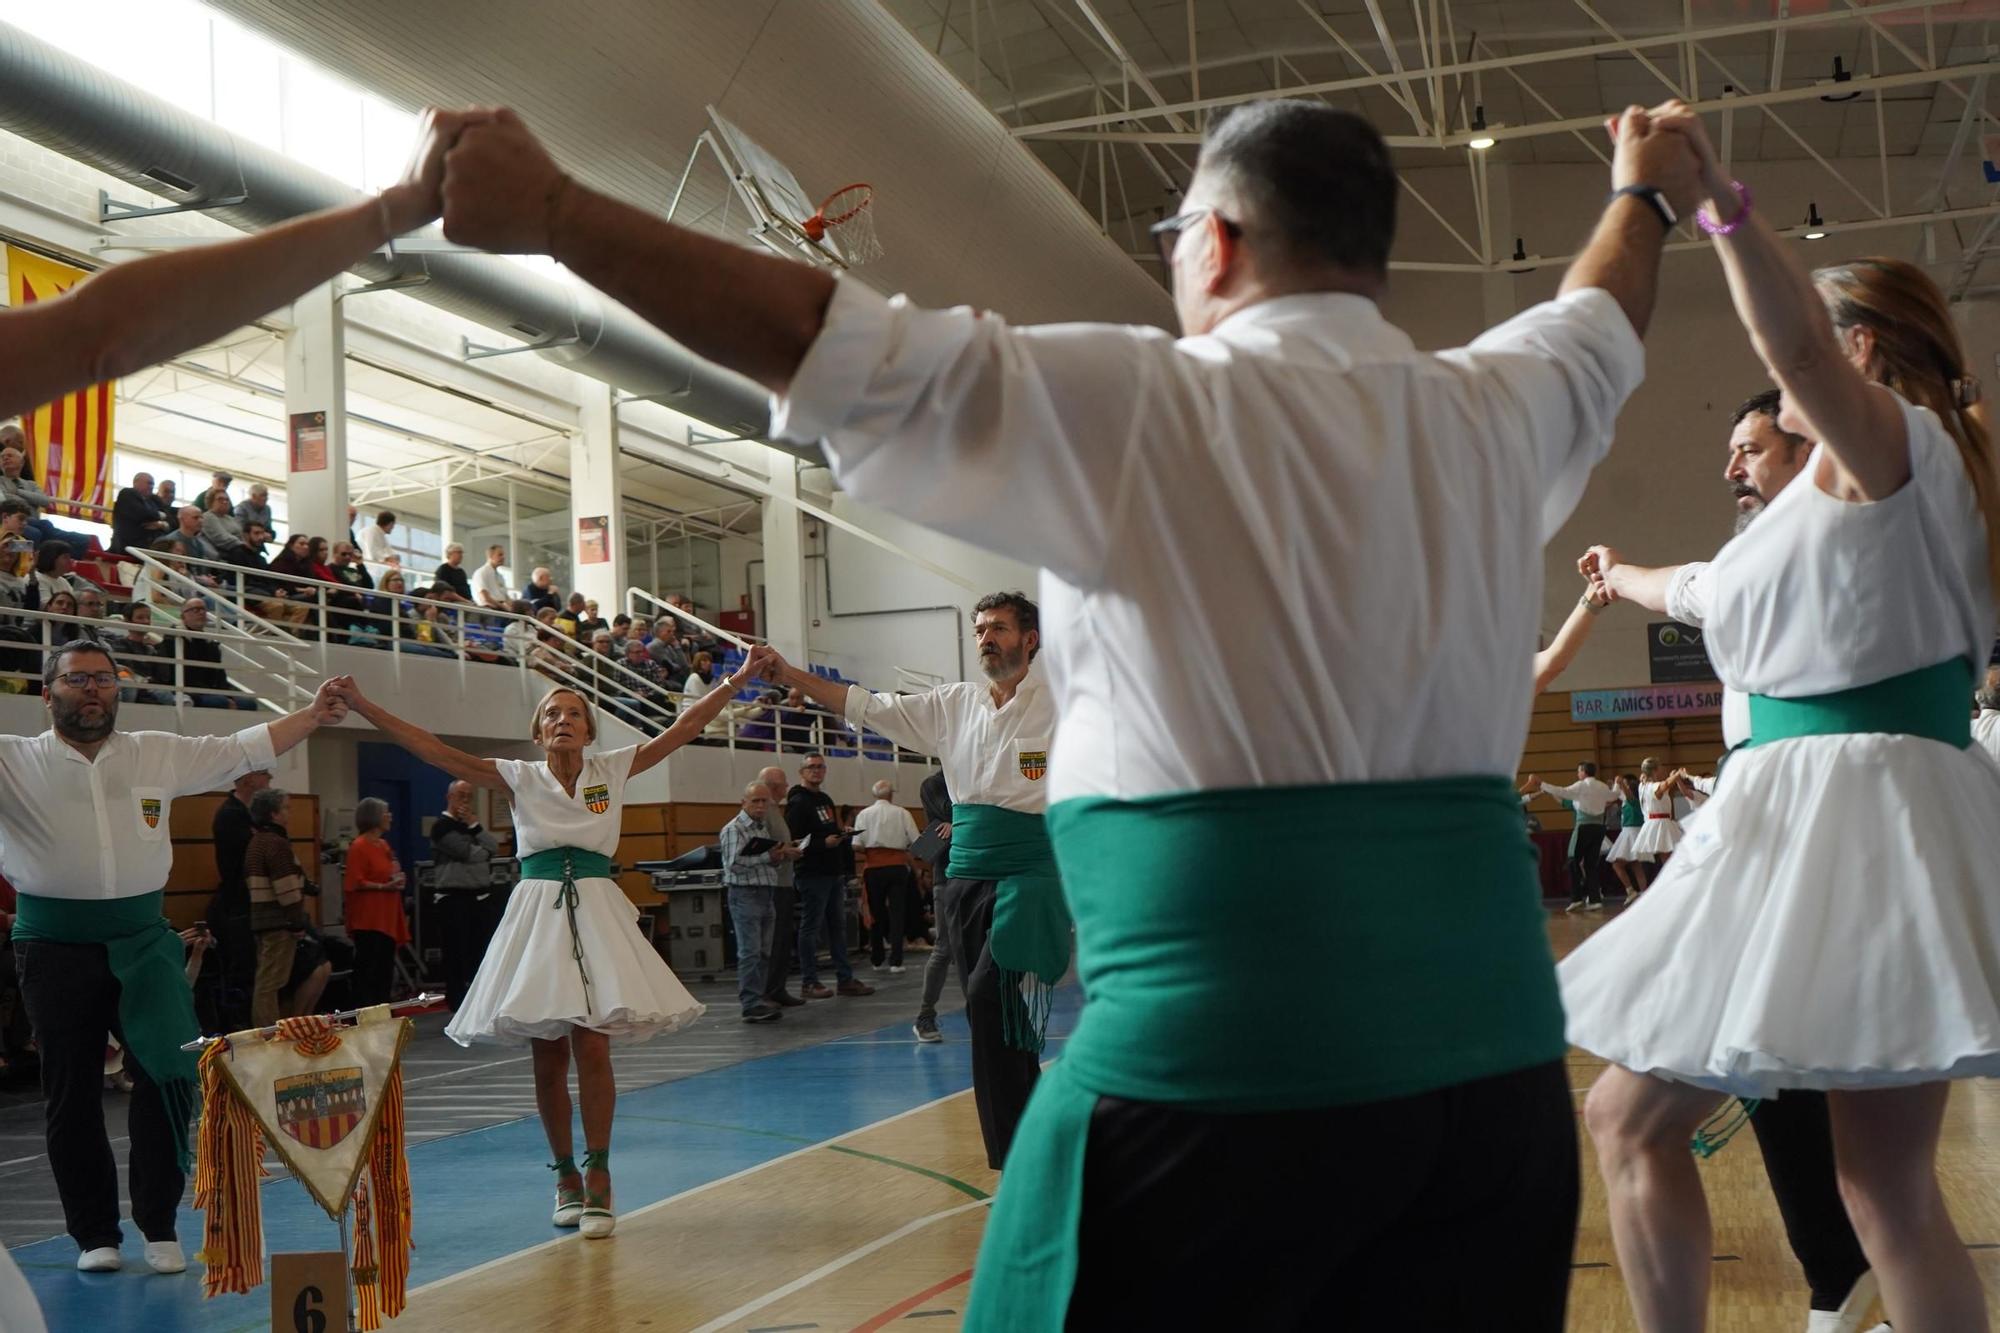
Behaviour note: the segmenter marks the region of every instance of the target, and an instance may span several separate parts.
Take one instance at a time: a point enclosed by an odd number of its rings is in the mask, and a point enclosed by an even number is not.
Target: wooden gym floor
[[[413,1299],[391,1330],[539,1330],[585,1324],[595,1329],[749,1333],[958,1329],[995,1174],[985,1168],[971,1099],[963,1023],[948,1015],[943,1046],[918,1047],[902,1021],[626,1092],[621,1102],[613,1172],[621,1190],[619,1233],[608,1243],[555,1236],[546,1225],[547,1183],[532,1117],[414,1145],[419,1250]],[[1805,1326],[1806,1296],[1752,1143],[1746,1137],[1703,1165],[1717,1232],[1711,1328],[1724,1333],[1794,1333]],[[258,1296],[200,1303],[195,1269],[184,1280],[125,1274],[93,1280],[66,1271],[75,1249],[61,1237],[16,1250],[58,1332],[72,1328],[241,1329],[268,1327]],[[2000,1088],[1977,1081],[1955,1088],[1939,1162],[1955,1216],[2000,1316]],[[1631,1329],[1593,1161],[1584,1143],[1584,1208],[1575,1258],[1569,1329],[1597,1333]],[[272,1249],[321,1248],[330,1228],[295,1206],[296,1187],[280,1181],[265,1190]],[[1554,915],[1549,926],[1559,953],[1575,946],[1606,918]],[[1601,1063],[1573,1052],[1569,1064],[1578,1105]],[[1057,1021],[1063,1031],[1076,1013],[1073,989]],[[915,968],[899,980],[914,1003]]]

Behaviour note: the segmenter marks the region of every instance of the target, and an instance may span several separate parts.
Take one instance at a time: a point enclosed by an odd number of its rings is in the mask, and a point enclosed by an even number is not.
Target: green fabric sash
[[[955,879],[996,881],[995,907],[988,945],[1002,974],[1003,1029],[1008,1045],[1037,1054],[1043,1050],[1054,987],[1070,965],[1071,923],[1045,817],[983,804],[954,804],[948,874]]]
[[[199,1105],[198,1057],[179,1047],[201,1035],[185,970],[185,949],[179,936],[163,917],[163,891],[115,899],[69,899],[19,893],[13,940],[104,945],[110,970],[120,985],[119,1020],[128,1053],[159,1089],[165,1103],[181,1170],[185,1174],[192,1166],[191,1121]]]
[[[1620,820],[1622,828],[1638,828],[1644,825],[1646,818],[1635,793],[1633,799],[1623,802]]]
[[[583,949],[576,921],[576,912],[579,902],[577,879],[611,877],[613,864],[610,858],[598,853],[571,847],[560,847],[539,851],[521,859],[521,878],[560,882],[550,905],[552,909],[565,911],[572,942],[572,956],[584,988],[586,1014],[594,1013],[592,984],[585,965]]]
[[[1012,1145],[976,1270],[966,1330],[1036,1333],[1062,1328],[1075,1274],[1085,1148],[1092,1111],[1102,1095],[1239,1114],[1390,1100],[1563,1059],[1564,1023],[1531,846],[1522,833],[1519,799],[1506,777],[1471,777],[1392,783],[1196,792],[1130,802],[1094,798],[1059,803],[1048,818],[1076,927],[1085,1009],[1062,1055],[1040,1080]]]
[[[1798,737],[1859,734],[1902,734],[1935,740],[1962,750],[1972,744],[1968,706],[1974,674],[1973,664],[1965,658],[1956,658],[1864,686],[1806,698],[1780,699],[1752,693],[1749,697],[1751,736],[1739,749]]]

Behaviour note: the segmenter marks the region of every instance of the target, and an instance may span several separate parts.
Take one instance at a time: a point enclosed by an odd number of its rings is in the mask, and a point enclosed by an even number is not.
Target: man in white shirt
[[[1612,789],[1596,777],[1596,763],[1586,762],[1577,766],[1577,782],[1557,788],[1530,775],[1529,786],[1570,806],[1576,821],[1567,853],[1572,892],[1567,911],[1603,910],[1601,878],[1607,815],[1620,799]]]
[[[378,513],[375,521],[361,532],[362,555],[376,578],[380,579],[396,557],[390,542],[390,535],[396,525],[396,518],[392,512],[385,510]]]
[[[264,768],[323,724],[339,721],[346,706],[324,687],[308,708],[222,738],[116,731],[119,685],[115,664],[101,644],[78,639],[53,650],[46,659],[43,691],[52,726],[37,737],[0,736],[0,763],[33,798],[0,806],[0,871],[19,891],[19,914],[13,933],[22,993],[40,1052],[50,1163],[83,1271],[112,1271],[121,1266],[117,1169],[102,1117],[101,1074],[107,1034],[119,1037],[135,1082],[129,1113],[130,1185],[134,1220],[146,1239],[146,1260],[158,1272],[181,1272],[186,1264],[174,1229],[196,1101],[195,1058],[178,1047],[199,1035],[178,937],[162,917],[162,887],[172,866],[171,805],[177,796],[222,788],[246,771]]]
[[[1975,692],[1975,704],[1978,711],[1973,723],[1974,741],[2000,762],[2000,687],[1985,685]]]
[[[1824,1092],[1798,1088],[1758,1105],[1750,1119],[1791,1246],[1807,1277],[1810,1295],[1809,1333],[1856,1333],[1872,1304],[1876,1285],[1838,1189],[1829,1109]],[[1811,442],[1778,426],[1783,394],[1770,388],[1743,401],[1733,415],[1724,476],[1737,509],[1735,531],[1740,534],[1803,473],[1812,455]],[[1629,601],[1697,627],[1705,620],[1708,600],[1707,561],[1650,569],[1628,564],[1614,549],[1598,545],[1578,561],[1581,570],[1603,596]],[[1740,735],[1747,732],[1747,701],[1734,691],[1724,691],[1725,731]],[[1721,773],[1711,778],[1682,775],[1688,790],[1704,799],[1713,793]],[[1740,734],[1728,720],[1739,712],[1743,720]]]
[[[497,544],[488,546],[485,562],[470,575],[474,598],[482,608],[506,610],[511,600],[499,568],[505,560],[504,548]]]
[[[1543,543],[1570,513],[1639,378],[1665,234],[1699,194],[1692,152],[1636,107],[1612,121],[1614,192],[1555,299],[1457,349],[1425,355],[1380,315],[1399,187],[1387,146],[1366,122],[1318,103],[1242,105],[1211,125],[1180,213],[1155,227],[1184,333],[1081,323],[1017,329],[990,311],[933,310],[663,222],[572,181],[508,111],[465,129],[447,166],[445,234],[463,244],[546,253],[703,356],[771,388],[775,436],[822,442],[842,486],[857,499],[1042,568],[1050,685],[1063,719],[1047,769],[1053,834],[1077,931],[1088,1004],[1013,1144],[974,1280],[965,1327],[1288,1326],[1326,1289],[1356,1326],[1561,1328],[1578,1186],[1560,1001],[1510,782],[1527,725]],[[1320,876],[1257,877],[1258,912],[1217,911],[1218,889],[1243,882],[1243,847],[1289,845],[1303,826],[1341,847],[1341,879],[1420,885],[1394,896],[1343,891]],[[1187,634],[1188,607],[1222,607],[1264,647],[1251,670],[1229,642]],[[1272,921],[1305,957],[1320,938],[1344,960],[1336,971],[1271,967]],[[1271,1229],[1301,1191],[1341,1201],[1307,1228]],[[1247,1288],[1218,1275],[1251,1266],[1297,1276]],[[1459,1267],[1448,1283],[1423,1266],[1443,1247]],[[1159,1271],[1218,1277],[1158,1284]]]
[[[891,974],[902,974],[906,929],[914,898],[914,878],[908,849],[919,833],[908,810],[894,803],[894,785],[885,780],[873,784],[874,803],[855,815],[855,847],[861,854],[864,887],[873,921],[870,936],[870,964],[879,971],[886,959]]]
[[[953,798],[953,834],[947,879],[935,889],[936,911],[951,918],[950,933],[971,1031],[974,1093],[990,1167],[1001,1170],[1039,1074],[1040,1015],[1022,1012],[1023,986],[1036,994],[1057,983],[1069,962],[1069,924],[1052,858],[1038,857],[1033,840],[1043,834],[1049,752],[1057,726],[1053,699],[1033,661],[1040,649],[1039,608],[1021,593],[994,593],[977,602],[973,623],[984,681],[952,683],[916,695],[877,694],[788,666],[783,681],[860,729],[872,730],[905,747],[938,758]]]

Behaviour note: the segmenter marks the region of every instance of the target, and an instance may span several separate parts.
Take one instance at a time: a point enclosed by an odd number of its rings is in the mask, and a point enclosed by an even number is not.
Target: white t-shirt
[[[484,562],[470,573],[470,581],[475,601],[482,605],[496,605],[504,607],[511,598],[498,568],[489,562]]]
[[[919,834],[914,822],[906,809],[887,800],[879,799],[856,814],[854,823],[856,846],[863,848],[906,850]]]
[[[377,525],[371,523],[359,534],[364,560],[372,566],[385,566],[394,554],[389,534]]]
[[[1622,309],[1606,291],[1580,290],[1528,310],[1459,350],[1423,353],[1366,298],[1330,292],[1284,296],[1236,312],[1208,334],[1177,339],[1155,327],[1081,324],[1014,327],[987,311],[927,310],[842,280],[787,396],[773,402],[776,437],[822,441],[842,486],[855,499],[1041,567],[1042,662],[1062,720],[1049,765],[1048,797],[1142,797],[1179,791],[1514,773],[1532,701],[1531,665],[1542,604],[1542,546],[1573,509],[1645,364],[1642,347]],[[1189,619],[1220,615],[1243,636],[1190,634]]]
[[[511,790],[517,856],[525,857],[543,849],[570,847],[615,857],[621,832],[623,796],[638,746],[629,746],[614,751],[586,755],[573,795],[565,791],[545,760],[495,760],[500,775]]]

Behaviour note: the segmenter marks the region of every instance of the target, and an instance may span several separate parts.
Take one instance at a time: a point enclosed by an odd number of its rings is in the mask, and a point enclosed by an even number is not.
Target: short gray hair
[[[275,819],[278,812],[288,798],[288,792],[275,786],[264,788],[253,795],[249,804],[249,812],[254,821],[262,823]]]
[[[43,672],[43,687],[45,691],[52,690],[57,677],[65,671],[64,664],[67,658],[74,655],[100,655],[106,658],[115,670],[118,662],[109,647],[94,637],[85,636],[69,640],[51,650],[45,658]]]
[[[871,790],[876,797],[884,799],[892,795],[895,789],[891,782],[883,780],[874,783]]]
[[[2000,711],[2000,687],[1990,685],[1982,687],[1976,691],[1974,696],[1975,702],[1982,710],[1991,710]]]
[[[381,798],[369,797],[358,801],[354,811],[354,823],[357,834],[366,832],[379,828],[388,812],[388,803]]]

